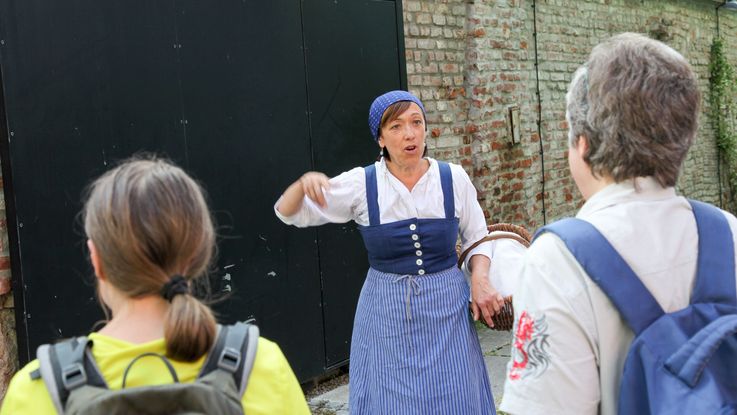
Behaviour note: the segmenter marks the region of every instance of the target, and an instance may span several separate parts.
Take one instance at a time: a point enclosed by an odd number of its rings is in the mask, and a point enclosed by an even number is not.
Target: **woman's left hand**
[[[472,301],[471,305],[473,320],[477,321],[481,316],[489,327],[494,327],[492,317],[501,311],[504,304],[504,300],[501,294],[494,289],[489,282],[488,276],[490,261],[487,257],[480,255],[475,255],[470,259],[471,271],[471,287]]]

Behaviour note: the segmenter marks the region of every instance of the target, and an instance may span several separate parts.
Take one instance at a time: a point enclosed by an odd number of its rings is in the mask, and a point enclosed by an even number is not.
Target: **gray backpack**
[[[90,350],[92,343],[86,336],[67,340],[56,344],[40,346],[36,352],[41,366],[31,374],[32,379],[42,378],[50,394],[56,410],[60,414],[243,414],[241,400],[254,363],[259,335],[259,329],[253,324],[239,322],[233,325],[219,326],[217,338],[194,383],[179,383],[175,370],[166,357],[156,353],[144,353],[131,361],[123,374],[122,389],[110,390],[104,380]],[[125,388],[126,379],[130,369],[138,360],[149,356],[161,359],[171,373],[174,383],[170,384]]]

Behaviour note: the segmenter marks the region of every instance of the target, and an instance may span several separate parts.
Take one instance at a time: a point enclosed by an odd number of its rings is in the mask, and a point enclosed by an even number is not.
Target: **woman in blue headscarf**
[[[283,222],[300,227],[356,221],[368,251],[370,268],[360,296],[355,317],[350,356],[350,412],[356,414],[495,414],[492,394],[478,339],[468,313],[469,295],[474,319],[483,318],[486,323],[493,326],[492,316],[501,310],[503,299],[490,285],[487,275],[491,256],[487,245],[481,244],[467,256],[466,266],[472,271],[470,290],[462,272],[456,265],[456,243],[459,233],[464,250],[487,234],[485,219],[477,200],[475,189],[462,167],[426,157],[426,120],[424,107],[419,99],[406,91],[391,91],[376,98],[369,110],[369,128],[382,153],[381,160],[369,166],[355,168],[330,179],[320,172],[308,172],[287,188],[275,205],[275,212]]]

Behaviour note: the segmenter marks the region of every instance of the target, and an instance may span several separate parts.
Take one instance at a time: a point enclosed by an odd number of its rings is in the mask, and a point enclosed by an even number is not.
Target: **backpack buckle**
[[[226,346],[223,350],[218,360],[217,366],[221,369],[225,370],[231,373],[235,373],[240,365],[241,357],[241,353],[237,350]]]
[[[85,371],[83,367],[80,363],[75,363],[65,367],[62,372],[62,382],[67,390],[72,390],[87,383],[87,376]]]

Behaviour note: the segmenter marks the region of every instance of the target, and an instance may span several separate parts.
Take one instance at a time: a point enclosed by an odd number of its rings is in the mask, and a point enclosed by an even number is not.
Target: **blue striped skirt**
[[[384,273],[370,268],[360,295],[354,323],[350,356],[350,414],[464,414],[495,414],[493,399],[478,339],[470,318],[468,309],[469,287],[461,271],[455,267],[437,273],[420,276],[408,276]]]

